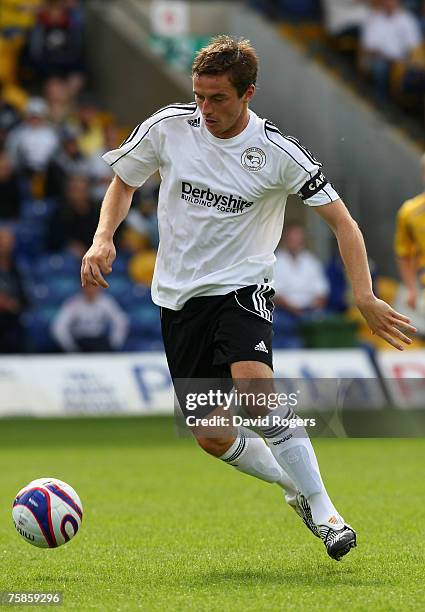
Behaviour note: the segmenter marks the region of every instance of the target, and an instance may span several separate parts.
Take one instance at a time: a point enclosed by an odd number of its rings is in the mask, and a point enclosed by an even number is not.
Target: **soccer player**
[[[248,41],[219,36],[198,54],[193,65],[194,103],[174,104],[160,110],[136,127],[120,148],[107,153],[104,157],[116,174],[105,197],[92,246],[83,258],[81,274],[82,283],[109,287],[103,275],[110,273],[116,253],[113,241],[114,231],[128,214],[133,192],[159,169],[162,179],[158,208],[160,242],[152,288],[153,301],[161,308],[162,331],[167,359],[173,381],[227,378],[239,388],[244,381],[272,380],[272,312],[274,252],[281,236],[287,195],[296,194],[328,223],[336,234],[358,306],[372,331],[400,350],[412,341],[405,333],[415,331],[408,319],[374,296],[362,234],[335,190],[322,173],[321,164],[295,139],[284,135],[270,122],[258,116],[248,108],[256,87],[258,60],[255,51]],[[356,533],[343,520],[326,492],[312,445],[304,427],[271,426],[267,420],[259,435],[241,427],[220,436],[208,434],[205,429],[192,429],[197,441],[205,451],[242,471],[268,482],[279,484],[286,492],[286,500],[294,508],[314,534],[322,539],[329,555],[337,561],[356,545]],[[275,412],[284,419],[294,417],[291,407],[279,407]],[[210,414],[217,406],[206,406],[203,414]]]
[[[425,191],[414,198],[406,201],[401,207],[398,212],[396,225],[395,242],[395,250],[401,279],[407,290],[407,305],[415,311],[418,305],[418,285],[425,291]],[[425,154],[421,160],[421,165],[425,181]]]

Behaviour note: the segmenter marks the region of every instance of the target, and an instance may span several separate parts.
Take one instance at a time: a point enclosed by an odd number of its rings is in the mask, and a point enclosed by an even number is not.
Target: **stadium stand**
[[[10,247],[3,273],[12,270],[19,280],[19,307],[14,316],[17,330],[10,344],[0,343],[0,351],[30,352],[54,352],[60,349],[52,334],[52,324],[63,304],[80,293],[79,270],[81,256],[89,244],[96,225],[99,206],[111,178],[111,170],[99,159],[104,152],[117,146],[125,131],[108,112],[102,109],[85,82],[85,61],[80,44],[84,36],[84,15],[82,4],[74,0],[25,1],[28,11],[23,20],[15,19],[13,11],[22,3],[9,0],[7,20],[3,10],[0,24],[2,44],[18,36],[19,44],[10,45],[7,67],[0,67],[0,213],[0,226]],[[150,287],[158,242],[156,211],[159,179],[154,176],[135,196],[131,213],[117,236],[118,256],[109,280],[109,294],[128,316],[129,333],[121,349],[127,351],[162,349],[158,308],[150,300]],[[353,323],[344,316],[350,305],[343,267],[339,258],[334,254],[322,271],[330,291],[317,317],[308,317],[310,326],[301,325],[282,308],[275,308],[275,348],[297,348],[320,344],[319,332],[324,330],[326,346],[339,345],[344,336],[346,347],[353,344]],[[324,33],[322,12],[325,4],[314,0],[269,2],[259,0],[248,3],[269,16],[283,21],[297,32],[302,32],[309,45],[318,32]],[[51,55],[47,42],[57,27],[72,39],[69,57],[56,51]],[[7,303],[5,291],[0,287],[1,304]]]
[[[423,146],[425,142],[424,97],[425,93],[425,45],[424,41],[425,23],[424,3],[420,0],[314,0],[303,2],[255,0],[247,0],[248,4],[276,22],[282,35],[305,47],[309,54],[332,70],[335,75],[372,103],[392,121]]]

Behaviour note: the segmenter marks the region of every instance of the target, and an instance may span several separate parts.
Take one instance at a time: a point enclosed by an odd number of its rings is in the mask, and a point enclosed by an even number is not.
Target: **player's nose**
[[[207,115],[211,114],[211,106],[208,100],[205,99],[202,104],[201,109],[202,112],[204,116],[209,116]]]

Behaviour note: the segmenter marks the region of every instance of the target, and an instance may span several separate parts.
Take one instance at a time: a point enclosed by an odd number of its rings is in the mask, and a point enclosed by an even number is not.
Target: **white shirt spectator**
[[[109,296],[100,294],[92,301],[87,300],[82,292],[66,300],[52,324],[52,335],[65,352],[71,352],[79,350],[77,340],[81,338],[96,338],[108,333],[111,346],[115,349],[121,348],[126,338],[128,331],[128,320],[126,315],[118,305],[114,299]]]
[[[369,9],[365,0],[322,0],[324,12],[326,30],[334,35],[338,35],[351,28],[362,26],[369,14]]]
[[[50,160],[59,145],[59,138],[54,128],[48,124],[46,120],[48,108],[46,102],[41,98],[29,98],[25,111],[25,122],[12,131],[6,141],[6,145],[15,167],[21,170],[29,170],[33,172],[41,172],[45,171]]]
[[[387,60],[394,61],[406,59],[410,52],[421,44],[421,34],[419,25],[415,17],[407,11],[400,9],[391,14],[376,11],[372,12],[364,25],[362,33],[362,46],[365,51],[379,54]]]
[[[307,251],[303,251],[295,256],[291,255],[287,250],[279,249],[276,253],[275,278],[275,287],[276,295],[284,297],[295,307],[301,309],[311,308],[317,298],[322,298],[327,296],[329,292],[329,283],[324,273],[322,265],[319,259]]]
[[[38,126],[32,126],[24,124],[16,128],[11,132],[6,144],[7,148],[15,166],[19,169],[28,169],[35,172],[41,172],[45,170],[51,158],[59,145],[59,140],[55,131],[52,127],[46,124]]]
[[[92,187],[91,191],[93,199],[98,202],[102,201],[111,182],[115,175],[113,171],[107,163],[102,159],[102,155],[106,153],[106,150],[102,150],[91,155],[88,159],[88,172],[92,181]]]

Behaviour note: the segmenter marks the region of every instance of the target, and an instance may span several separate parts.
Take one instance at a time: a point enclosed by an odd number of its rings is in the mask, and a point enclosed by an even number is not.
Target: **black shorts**
[[[183,412],[182,398],[176,385],[176,380],[213,379],[217,381],[217,387],[227,391],[232,388],[231,379],[230,364],[240,361],[256,361],[264,363],[273,369],[272,346],[273,297],[274,289],[268,285],[252,285],[225,295],[197,297],[190,299],[180,311],[161,308],[161,322],[164,345],[169,368]],[[228,381],[225,390],[221,381]]]

